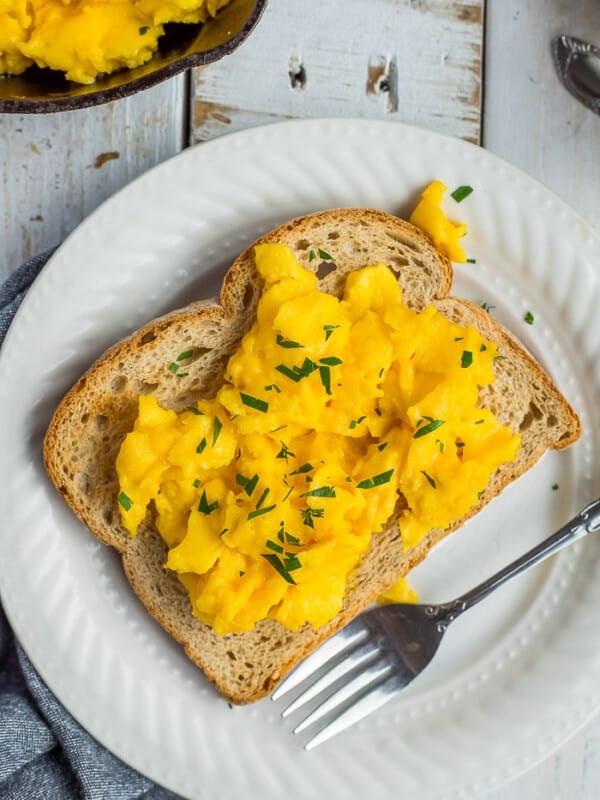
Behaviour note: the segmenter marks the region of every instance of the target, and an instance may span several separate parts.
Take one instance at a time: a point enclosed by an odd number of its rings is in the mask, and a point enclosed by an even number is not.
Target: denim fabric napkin
[[[0,605],[0,800],[142,800],[177,800],[177,796],[159,787],[118,760],[82,729],[46,687],[17,642]],[[24,263],[0,288],[0,345],[25,294],[54,251],[49,250]]]

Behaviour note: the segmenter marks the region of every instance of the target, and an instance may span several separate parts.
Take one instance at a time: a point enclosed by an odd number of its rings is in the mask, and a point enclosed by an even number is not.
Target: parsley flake
[[[527,324],[531,325],[533,324],[535,319],[533,314],[532,312],[528,310],[525,314],[523,319]]]
[[[261,554],[264,559],[268,561],[281,576],[287,582],[295,585],[295,581],[293,577],[290,573],[290,570],[296,569],[301,566],[300,561],[296,564],[288,565],[286,568],[286,562],[282,561],[278,554],[272,553],[267,554]]]
[[[219,436],[222,429],[222,424],[217,416],[215,416],[214,421],[213,427],[213,431],[212,446],[214,446]]]
[[[301,512],[303,519],[303,524],[309,527],[314,529],[314,525],[313,518],[323,518],[324,514],[324,508],[314,508],[308,507],[308,508],[301,510]]]
[[[321,381],[327,395],[331,395],[331,375],[329,366],[319,366],[319,373]]]
[[[340,325],[334,325],[330,324],[328,325],[324,325],[323,328],[325,332],[325,342],[329,339],[332,334],[334,329],[336,329],[340,327]]]
[[[276,456],[277,459],[284,459],[287,464],[288,457],[295,457],[295,453],[293,453],[283,441],[280,441],[282,447],[279,452]]]
[[[314,469],[313,465],[308,462],[306,462],[294,471],[288,474],[293,475],[300,474],[308,472]]]
[[[324,486],[307,491],[299,496],[304,497],[323,497],[334,498],[336,497],[335,488],[332,486]]]
[[[118,496],[118,500],[119,504],[123,507],[126,512],[133,506],[133,502],[128,496],[125,492],[121,491]]]
[[[473,355],[471,351],[463,351],[461,359],[461,368],[467,368],[471,366],[473,362]]]
[[[417,429],[413,435],[412,439],[417,439],[435,431],[440,427],[445,424],[445,420],[434,419],[430,417],[425,417],[417,422]],[[428,424],[423,424],[426,420]]]
[[[390,482],[394,469],[392,469],[387,471],[366,479],[357,484],[357,488],[362,489],[370,489]]]
[[[277,334],[276,339],[276,343],[281,347],[290,349],[291,348],[303,348],[303,345],[295,341],[287,339],[280,334]]]
[[[424,476],[430,485],[433,489],[437,489],[436,483],[434,479],[426,472],[422,469],[421,472]]]
[[[218,508],[218,502],[216,499],[213,503],[209,503],[206,494],[206,490],[203,491],[198,507],[198,511],[206,515],[209,515]]]
[[[236,483],[242,487],[249,498],[255,489],[259,479],[258,474],[256,474],[251,478],[249,479],[244,476],[240,474],[236,474]]]
[[[461,185],[454,190],[451,194],[452,198],[458,203],[461,202],[473,192],[473,188],[468,185]]]
[[[243,404],[249,407],[264,413],[268,412],[269,404],[265,401],[260,399],[246,393],[240,392],[240,396]]]
[[[252,511],[247,515],[247,519],[250,520],[264,514],[268,513],[276,508],[276,505],[271,505],[273,506],[257,508],[253,511]]]

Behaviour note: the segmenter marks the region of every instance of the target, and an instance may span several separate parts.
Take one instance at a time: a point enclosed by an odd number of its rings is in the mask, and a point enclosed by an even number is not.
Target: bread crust
[[[438,542],[473,516],[502,490],[531,467],[549,448],[562,449],[579,438],[581,427],[577,415],[541,367],[522,346],[493,316],[474,304],[449,295],[453,276],[451,262],[437,250],[427,235],[405,221],[376,209],[332,209],[292,220],[261,237],[256,243],[276,242],[290,246],[301,264],[318,275],[321,290],[340,296],[347,273],[381,260],[393,269],[407,303],[417,310],[432,304],[448,318],[463,325],[475,325],[485,338],[496,341],[503,359],[496,362],[496,382],[481,392],[480,405],[491,408],[501,421],[521,433],[523,444],[517,460],[498,469],[475,507],[445,530],[432,530],[416,548],[404,553],[397,520],[403,501],[382,532],[376,534],[351,583],[342,610],[332,621],[315,631],[308,625],[293,633],[274,620],[261,620],[251,632],[219,636],[192,614],[188,596],[175,574],[164,569],[167,549],[148,515],[137,536],[131,538],[120,522],[115,458],[138,413],[138,395],[151,391],[163,406],[180,410],[201,397],[214,397],[221,383],[226,362],[253,321],[263,284],[254,267],[253,244],[238,257],[223,280],[219,303],[197,302],[152,321],[102,355],[70,390],[55,411],[44,440],[43,459],[49,477],[74,512],[98,539],[120,552],[125,572],[133,589],[150,614],[184,647],[185,651],[230,702],[241,704],[252,702],[268,694],[296,663],[360,612],[423,559]],[[185,347],[196,353],[185,377],[176,377],[166,368]],[[324,250],[330,258],[313,257]]]

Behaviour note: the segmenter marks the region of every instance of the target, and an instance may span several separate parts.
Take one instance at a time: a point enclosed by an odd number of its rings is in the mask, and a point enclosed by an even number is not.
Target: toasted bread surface
[[[219,636],[192,614],[187,593],[175,574],[164,569],[167,549],[148,515],[137,537],[131,537],[121,524],[117,501],[118,489],[115,461],[122,442],[136,420],[139,394],[152,393],[163,406],[180,410],[201,397],[213,397],[221,385],[227,361],[252,323],[263,285],[254,265],[253,245],[242,253],[225,276],[219,303],[196,303],[152,321],[108,351],[83,375],[62,401],[52,419],[44,443],[44,461],[48,474],[71,508],[97,538],[121,552],[125,571],[133,588],[152,616],[175,638],[225,697],[236,703],[249,703],[267,694],[296,663],[420,562],[437,542],[477,512],[511,482],[528,470],[549,448],[562,449],[577,439],[581,430],[578,417],[544,371],[508,331],[480,307],[449,295],[452,281],[452,265],[419,229],[387,213],[370,209],[335,209],[295,219],[263,236],[258,243],[276,242],[290,246],[301,264],[318,275],[320,289],[340,297],[347,273],[379,261],[389,264],[403,290],[405,301],[418,311],[431,303],[450,320],[478,328],[482,335],[498,344],[502,358],[496,362],[496,381],[481,391],[480,402],[522,437],[522,447],[516,460],[497,469],[476,507],[445,530],[432,530],[414,549],[404,552],[396,516],[375,537],[348,590],[343,609],[332,621],[316,631],[308,626],[294,633],[273,620],[261,620],[252,631]],[[166,369],[180,351],[193,347],[195,355],[185,377],[177,377]]]

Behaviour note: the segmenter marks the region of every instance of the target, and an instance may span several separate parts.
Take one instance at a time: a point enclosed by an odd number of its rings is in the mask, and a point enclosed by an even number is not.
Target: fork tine
[[[276,700],[296,687],[314,672],[340,653],[364,639],[369,633],[363,622],[357,618],[324,643],[296,667],[271,694],[271,699]]]
[[[373,660],[381,653],[380,645],[372,639],[368,639],[344,655],[342,659],[317,679],[288,706],[282,711],[282,716],[286,717],[318,695],[326,688],[342,677],[356,668]]]
[[[389,673],[393,666],[388,657],[382,657],[362,670],[353,678],[331,694],[312,712],[296,726],[293,733],[298,733],[317,722],[340,706],[354,697],[363,693],[376,684]]]
[[[399,690],[406,686],[406,681],[396,674],[392,674],[386,679],[371,688],[367,688],[358,699],[349,706],[304,744],[305,750],[311,750],[331,738],[355,724],[376,710],[395,697]]]

